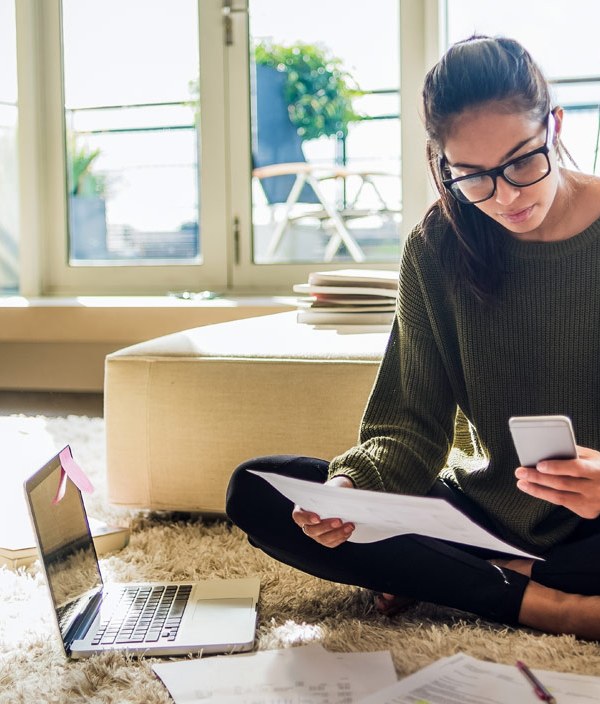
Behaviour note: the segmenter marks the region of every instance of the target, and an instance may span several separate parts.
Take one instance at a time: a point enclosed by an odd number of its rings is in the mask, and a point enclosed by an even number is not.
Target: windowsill
[[[129,344],[186,328],[249,317],[271,314],[294,309],[294,296],[240,296],[228,295],[209,299],[198,297],[184,299],[172,296],[93,296],[71,297],[30,297],[14,296],[0,298],[0,341],[39,342],[107,342]]]
[[[61,307],[114,308],[159,308],[200,307],[238,307],[255,306],[274,307],[278,308],[283,305],[293,307],[295,298],[291,296],[259,295],[218,295],[213,298],[203,298],[201,294],[191,294],[192,298],[185,298],[177,296],[110,296],[46,297],[0,296],[0,308]]]

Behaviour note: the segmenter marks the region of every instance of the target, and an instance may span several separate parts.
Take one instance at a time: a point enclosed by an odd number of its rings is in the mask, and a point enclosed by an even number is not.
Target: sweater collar
[[[532,259],[545,260],[558,259],[569,255],[586,247],[590,244],[600,240],[600,218],[581,232],[567,239],[549,242],[535,242],[520,240],[507,234],[505,240],[505,251],[508,255],[523,259]]]

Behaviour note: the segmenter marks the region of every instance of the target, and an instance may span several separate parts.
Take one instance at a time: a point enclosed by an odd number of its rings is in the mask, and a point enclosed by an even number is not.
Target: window
[[[197,78],[199,71],[198,16],[196,0],[173,0],[169,3],[140,0],[62,0],[62,27],[69,240],[69,264],[74,265],[93,262],[133,264],[200,263],[202,259],[199,225],[198,138],[195,116],[200,114]]]
[[[600,127],[600,56],[597,49],[597,27],[600,20],[600,6],[587,0],[533,0],[525,3],[519,0],[507,0],[501,4],[483,3],[479,0],[446,0],[446,45],[476,33],[507,35],[521,41],[540,65],[553,85],[556,101],[566,112],[563,130],[563,141],[580,170],[591,173],[600,173],[598,154]]]
[[[164,294],[170,291],[288,292],[313,269],[334,266],[397,266],[403,237],[424,211],[429,197],[418,108],[418,90],[428,63],[437,57],[437,0],[374,0],[370,3],[269,0],[30,0],[26,3],[0,0],[3,66],[14,67],[13,79],[5,69],[0,87],[2,169],[16,169],[16,72],[19,78],[19,155],[21,194],[19,211],[14,172],[12,192],[0,188],[0,224],[27,252],[20,271],[21,289],[25,294]],[[331,74],[338,96],[349,98],[338,123],[319,133],[307,125],[287,123],[299,146],[290,182],[303,173],[307,184],[293,199],[272,199],[262,167],[283,168],[274,161],[260,165],[256,148],[266,143],[257,108],[267,94],[257,75],[272,62],[275,44],[292,56],[300,43],[318,63],[313,78]],[[0,242],[1,289],[17,288],[16,264]],[[15,21],[19,66],[7,56]],[[322,106],[317,122],[330,113],[330,104]],[[277,64],[273,72],[279,80],[286,77]],[[291,114],[285,102],[282,117]]]
[[[225,57],[221,29],[221,4],[215,0],[36,0],[38,28],[45,39],[35,71],[43,98],[40,102],[40,162],[44,164],[41,220],[38,237],[45,245],[41,276],[43,293],[165,294],[171,292],[227,287],[227,230],[225,119]]]
[[[251,0],[249,6],[250,32],[249,57],[253,167],[252,212],[253,263],[266,264],[280,262],[398,262],[400,250],[400,76],[398,3],[394,0],[375,0],[367,5],[336,0],[305,0],[294,22],[289,22],[289,6],[273,0]],[[376,46],[363,38],[377,36]]]
[[[250,0],[239,5],[234,16],[231,62],[243,69],[231,77],[231,145],[241,157],[231,177],[232,209],[237,237],[232,277],[240,287],[285,286],[304,279],[309,271],[335,266],[397,268],[404,237],[422,215],[431,197],[426,174],[423,131],[418,112],[418,92],[428,63],[437,58],[437,3],[396,0],[375,0],[371,3],[307,0],[300,5],[274,0]],[[351,117],[344,121],[338,98],[351,92]]]
[[[0,0],[0,65],[2,69],[0,73],[0,294],[16,293],[19,287],[18,208],[19,203],[17,157],[17,120],[18,116],[17,97],[17,73],[15,32],[16,26],[14,2],[10,0]]]

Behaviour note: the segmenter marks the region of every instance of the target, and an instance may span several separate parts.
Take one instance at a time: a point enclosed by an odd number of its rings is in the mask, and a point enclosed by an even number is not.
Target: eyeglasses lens
[[[493,193],[495,188],[494,179],[488,175],[483,176],[476,176],[464,179],[451,185],[452,191],[457,198],[465,202],[474,202],[483,200],[489,198]]]
[[[536,153],[516,160],[506,165],[502,172],[504,179],[516,186],[529,186],[545,178],[550,173],[550,163],[545,153]],[[451,185],[452,191],[457,198],[465,202],[474,202],[486,200],[493,195],[495,188],[494,177],[487,175],[475,175],[459,180]]]
[[[504,177],[515,185],[527,186],[539,180],[548,174],[550,166],[546,154],[542,153],[538,153],[515,161],[508,165],[504,170]]]

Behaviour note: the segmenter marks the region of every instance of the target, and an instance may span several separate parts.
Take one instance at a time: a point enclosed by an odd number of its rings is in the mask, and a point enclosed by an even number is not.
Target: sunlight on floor
[[[309,643],[323,640],[324,634],[323,630],[320,626],[303,623],[300,624],[288,619],[283,625],[272,628],[271,634],[279,641],[286,646]]]

